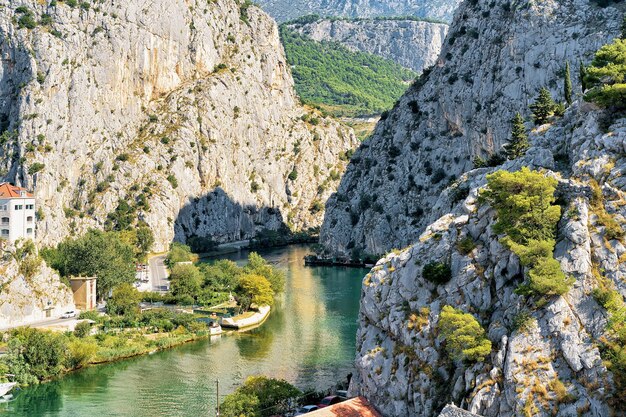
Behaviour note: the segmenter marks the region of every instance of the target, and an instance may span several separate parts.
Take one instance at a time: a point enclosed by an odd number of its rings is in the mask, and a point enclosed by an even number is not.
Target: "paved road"
[[[163,254],[151,257],[148,261],[149,271],[149,275],[150,281],[149,290],[159,292],[165,292],[169,290],[169,283],[167,279],[169,275],[167,268],[164,262],[167,255]]]
[[[42,328],[59,326],[60,325],[67,326],[75,324],[76,318],[67,319],[55,318],[50,318],[45,320],[40,321],[16,326],[12,326],[0,328],[0,332],[6,330],[16,327],[21,327],[26,326],[36,328]]]

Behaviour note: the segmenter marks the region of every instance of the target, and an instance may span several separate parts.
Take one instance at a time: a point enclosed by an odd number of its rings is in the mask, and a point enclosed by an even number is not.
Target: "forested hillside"
[[[317,42],[296,33],[282,25],[280,32],[289,65],[291,65],[296,91],[304,103],[317,107],[335,116],[362,116],[379,114],[392,107],[395,101],[405,92],[412,80],[416,78],[416,73],[393,62],[368,53],[354,52],[335,42]]]

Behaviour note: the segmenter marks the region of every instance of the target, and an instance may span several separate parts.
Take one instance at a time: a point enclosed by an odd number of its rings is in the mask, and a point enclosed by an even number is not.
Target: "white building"
[[[0,184],[0,239],[13,242],[21,238],[35,239],[35,197],[25,189],[5,182]]]

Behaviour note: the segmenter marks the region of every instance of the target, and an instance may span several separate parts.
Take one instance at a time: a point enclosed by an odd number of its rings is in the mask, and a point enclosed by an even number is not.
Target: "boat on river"
[[[6,383],[0,383],[0,401],[6,401],[10,400],[13,396],[9,392],[14,389],[13,388],[17,386],[17,382],[10,382]]]

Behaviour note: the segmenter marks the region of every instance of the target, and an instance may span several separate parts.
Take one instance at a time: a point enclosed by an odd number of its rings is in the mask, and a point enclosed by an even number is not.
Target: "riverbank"
[[[93,416],[176,417],[215,415],[216,403],[216,379],[220,380],[220,395],[225,396],[251,375],[264,375],[284,379],[297,386],[316,391],[324,390],[354,371],[354,358],[359,300],[362,277],[369,271],[350,268],[309,268],[304,266],[303,258],[310,250],[308,246],[292,246],[284,248],[264,251],[260,254],[270,263],[286,273],[285,291],[277,298],[270,314],[260,327],[227,332],[221,336],[204,338],[161,350],[154,354],[145,354],[113,362],[87,366],[48,383],[30,386],[21,391],[12,402],[0,405],[0,416],[23,417],[49,416],[60,417]],[[242,265],[247,261],[247,250],[227,257]]]
[[[226,318],[222,318],[220,322],[222,327],[235,329],[242,330],[253,326],[257,326],[262,324],[266,320],[269,315],[271,310],[270,306],[260,306],[256,312],[248,312],[238,316]]]

